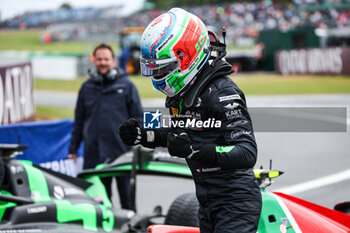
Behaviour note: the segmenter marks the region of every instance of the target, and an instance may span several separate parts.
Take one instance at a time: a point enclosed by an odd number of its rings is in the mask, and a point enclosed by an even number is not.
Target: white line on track
[[[344,181],[348,179],[350,179],[350,169],[337,173],[324,177],[309,181],[305,182],[295,185],[279,189],[273,191],[278,192],[280,192],[291,195],[304,192],[310,190],[318,188],[336,183]]]

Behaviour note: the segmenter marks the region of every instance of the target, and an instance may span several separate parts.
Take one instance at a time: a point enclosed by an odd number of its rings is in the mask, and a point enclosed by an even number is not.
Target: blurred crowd
[[[95,19],[101,17],[103,14],[103,9],[98,8],[94,8],[88,7],[90,8],[76,8],[74,9],[60,8],[56,10],[29,11],[19,15],[17,15],[9,19],[0,22],[0,27],[5,28],[36,28],[45,27],[51,24],[64,22],[71,21],[82,21],[88,19]]]
[[[314,12],[297,11],[293,4],[280,4],[266,5],[263,3],[235,3],[220,7],[210,6],[201,7],[189,9],[192,12],[200,16],[204,20],[207,25],[222,25],[233,30],[226,30],[234,33],[233,37],[248,36],[254,36],[259,31],[270,29],[277,29],[284,31],[300,27],[310,27],[315,28],[319,27],[330,28],[350,26],[350,10],[341,12],[334,9],[332,9],[325,11],[312,11]]]
[[[321,11],[298,11],[294,4],[285,4],[277,3],[268,5],[262,2],[258,3],[236,3],[220,5],[221,6],[210,5],[188,8],[185,9],[199,16],[203,20],[210,30],[214,31],[218,34],[223,25],[227,32],[227,38],[234,40],[234,44],[239,38],[256,38],[261,30],[276,29],[283,31],[287,31],[292,29],[304,27],[319,28],[333,28],[350,27],[350,10],[343,10],[329,9]],[[123,23],[126,24],[146,25],[156,16],[164,12],[156,11],[149,11],[145,12],[140,12],[127,19],[124,19]],[[228,41],[229,45],[233,41]]]
[[[298,11],[294,4],[267,4],[260,2],[258,3],[232,3],[221,5],[208,5],[197,7],[185,8],[189,11],[197,15],[210,27],[215,28],[225,26],[228,33],[227,38],[256,37],[261,30],[270,29],[278,29],[284,31],[300,27],[325,28],[333,28],[350,27],[350,9],[342,9],[328,8],[323,10],[303,11]],[[21,28],[46,27],[49,25],[61,23],[75,23],[80,22],[81,24],[71,31],[78,30],[74,34],[81,37],[89,35],[90,27],[95,27],[98,33],[104,32],[119,31],[128,26],[145,26],[155,17],[164,12],[159,10],[141,11],[130,16],[126,17],[118,17],[118,8],[85,8],[69,9],[61,8],[55,11],[50,11],[28,12],[5,21],[0,22],[0,28]],[[104,21],[108,21],[107,27],[102,27]],[[79,32],[84,28],[84,32]],[[73,33],[70,37],[74,37]]]

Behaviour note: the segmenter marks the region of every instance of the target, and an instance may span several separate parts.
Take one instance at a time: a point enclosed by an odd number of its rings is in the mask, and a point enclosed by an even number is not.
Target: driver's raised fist
[[[134,119],[132,118],[125,122],[120,126],[119,130],[119,134],[123,142],[127,145],[131,146],[136,145],[141,143],[146,136],[146,131],[140,127],[139,123]]]

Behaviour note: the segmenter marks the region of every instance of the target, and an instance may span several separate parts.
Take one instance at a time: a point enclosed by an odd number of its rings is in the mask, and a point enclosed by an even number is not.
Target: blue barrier
[[[68,120],[45,121],[35,122],[29,122],[0,126],[0,143],[2,144],[6,143],[17,144],[20,137],[20,144],[29,146],[29,148],[24,151],[22,155],[18,155],[15,159],[29,160],[44,167],[70,175],[75,176],[78,171],[81,170],[83,158],[82,159],[83,152],[82,145],[78,152],[79,159],[75,165],[71,159],[67,160],[68,150],[69,143],[70,143],[73,120],[66,119]]]

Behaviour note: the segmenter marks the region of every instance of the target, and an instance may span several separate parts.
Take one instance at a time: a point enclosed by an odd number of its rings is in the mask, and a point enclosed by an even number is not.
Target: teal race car
[[[148,216],[139,216],[136,212],[135,204],[136,190],[136,176],[144,174],[192,179],[191,173],[184,160],[155,154],[153,150],[145,150],[140,147],[136,147],[133,153],[128,153],[109,164],[100,164],[94,169],[84,170],[76,179],[38,166],[28,161],[15,160],[14,156],[26,148],[25,146],[9,144],[2,144],[0,148],[0,232],[104,232],[137,233],[145,232],[154,233],[199,232],[197,215],[198,203],[193,193],[185,193],[174,200],[167,213],[163,215],[160,207],[156,207]],[[271,179],[278,177],[282,172],[274,170],[256,169],[255,176],[260,184],[263,201],[263,206],[258,229],[258,233],[277,232],[350,232],[350,215],[326,208],[282,193],[267,192],[266,187],[271,184]],[[132,203],[131,210],[115,209],[108,198],[100,177],[119,176],[130,175],[132,187],[131,197]]]

